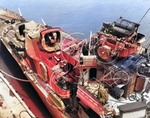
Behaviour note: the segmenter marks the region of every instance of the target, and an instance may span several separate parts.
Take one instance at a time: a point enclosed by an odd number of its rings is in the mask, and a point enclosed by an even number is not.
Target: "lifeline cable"
[[[15,77],[11,75],[0,69],[0,73],[1,72],[7,76],[17,80],[19,81],[28,82],[32,82],[30,80],[26,80]]]
[[[149,12],[150,9],[150,7],[144,15],[139,22],[140,23],[144,17],[145,17],[148,12]]]
[[[26,109],[27,113],[33,118],[36,118],[34,115],[27,106],[22,100],[19,95],[20,94],[16,94],[18,93],[14,90],[16,89],[13,89],[13,88],[9,83],[6,78],[1,74],[3,73],[0,73],[0,77],[5,84],[10,90],[18,100],[24,109]],[[14,114],[12,112],[11,110],[11,112],[13,116],[13,118],[16,118]]]
[[[136,0],[133,0],[131,4],[122,12],[120,16],[122,16],[132,5],[135,1]]]
[[[148,0],[146,0],[141,4],[139,4],[139,7],[138,5],[134,11],[133,11],[131,16],[128,18],[131,19],[135,16],[135,12],[136,14],[138,10],[139,11],[142,7],[147,1]]]

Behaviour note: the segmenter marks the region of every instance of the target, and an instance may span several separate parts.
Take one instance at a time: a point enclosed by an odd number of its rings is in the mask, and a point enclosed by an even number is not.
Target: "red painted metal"
[[[70,98],[70,90],[63,90],[60,88],[59,87],[57,84],[56,78],[58,78],[54,75],[51,79],[50,82],[51,80],[51,85],[54,91],[60,96],[62,97],[60,98],[68,99],[66,98]],[[63,76],[63,75],[62,74],[62,76]]]
[[[120,52],[119,57],[125,57],[129,56],[129,55],[137,52],[137,47],[128,47],[126,48],[125,48]],[[136,43],[136,45],[137,45],[137,44]]]
[[[46,29],[41,31],[42,38],[45,34],[52,32],[61,31],[61,29],[59,28],[53,28],[49,29]]]
[[[128,44],[124,44],[128,42],[121,42],[118,41],[114,38],[109,38],[105,36],[100,36],[100,42],[99,42],[101,45],[101,47],[104,47],[105,45],[109,47],[110,47],[111,50],[118,50],[119,52],[119,57],[125,57],[129,56],[129,55],[137,52],[137,48],[138,46],[137,45],[139,44],[135,43],[134,42],[131,46],[129,43]],[[107,55],[106,60],[108,57]]]
[[[82,87],[83,86],[78,85],[78,88],[77,95],[80,99],[80,102],[88,106],[93,110],[99,115],[104,115],[106,113],[106,109],[104,109],[104,108],[101,104],[98,99],[91,95],[87,90]]]

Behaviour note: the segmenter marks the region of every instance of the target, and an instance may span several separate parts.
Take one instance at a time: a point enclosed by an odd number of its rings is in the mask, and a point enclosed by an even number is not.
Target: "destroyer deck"
[[[19,96],[13,88],[2,74],[0,72],[0,91],[1,89],[0,94],[0,117],[3,118],[7,118],[5,117],[11,118],[13,117],[18,118],[23,117],[27,118],[31,118],[35,117],[34,115],[29,109],[24,102]]]

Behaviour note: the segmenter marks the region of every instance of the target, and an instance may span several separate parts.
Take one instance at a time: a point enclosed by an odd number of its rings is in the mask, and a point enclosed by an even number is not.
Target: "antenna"
[[[41,19],[46,28],[52,28],[52,26],[48,26],[43,19]]]
[[[90,35],[89,48],[88,54],[90,57],[90,53],[91,43],[92,31],[90,31]]]
[[[150,46],[150,31],[146,37],[146,39],[143,43],[143,46],[145,49],[146,54]]]
[[[150,47],[149,49],[150,45],[150,31],[147,36],[144,38],[147,39],[143,42],[143,46],[145,49],[145,51],[143,51],[143,55],[147,57],[147,60],[150,64]]]
[[[18,10],[21,17],[22,15],[20,8],[18,8]]]
[[[41,19],[44,25],[46,25],[45,21],[42,19]]]
[[[27,21],[23,18],[20,8],[18,8],[19,13],[21,17],[19,18],[21,18],[21,22],[25,22]]]
[[[150,9],[150,7],[145,14],[143,16],[139,22],[140,23],[143,19]]]

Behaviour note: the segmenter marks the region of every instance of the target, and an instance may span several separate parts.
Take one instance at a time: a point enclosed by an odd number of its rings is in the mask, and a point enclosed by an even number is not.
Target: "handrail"
[[[0,10],[2,10],[8,13],[9,14],[14,16],[20,19],[21,17],[19,14],[12,11],[8,9],[6,9],[1,6],[0,5]]]

